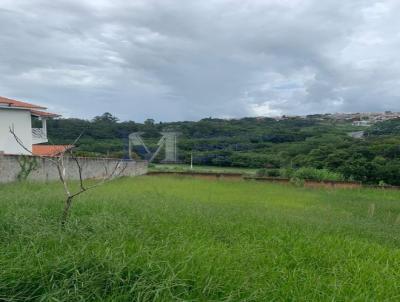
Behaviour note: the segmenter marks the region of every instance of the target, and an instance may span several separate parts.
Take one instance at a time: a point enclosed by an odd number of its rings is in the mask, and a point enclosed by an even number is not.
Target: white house
[[[47,108],[3,97],[0,97],[0,152],[7,154],[31,154],[36,144],[48,143],[46,121],[51,118],[60,116],[57,114],[46,112]],[[16,140],[10,132],[10,128],[14,129],[15,133],[22,143],[30,152],[24,149]],[[37,118],[41,123],[41,128],[32,128],[32,118]]]
[[[367,120],[361,120],[359,121],[355,121],[351,124],[354,126],[361,126],[366,127],[371,126],[371,122]]]

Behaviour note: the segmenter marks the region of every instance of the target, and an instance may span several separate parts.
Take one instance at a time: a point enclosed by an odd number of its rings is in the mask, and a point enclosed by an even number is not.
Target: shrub
[[[266,171],[267,175],[267,176],[272,177],[278,177],[282,176],[280,174],[280,170],[278,169],[270,169]]]
[[[281,175],[280,170],[278,169],[269,169],[261,168],[263,169],[259,169],[256,171],[256,175],[260,177],[268,176],[269,177],[280,177]]]
[[[306,180],[328,181],[341,181],[345,180],[345,178],[342,174],[335,172],[330,171],[326,169],[318,169],[309,167],[306,167],[295,170],[291,176],[291,177]]]
[[[380,180],[378,184],[379,186],[384,187],[388,185],[382,180]]]
[[[289,178],[290,180],[294,174],[295,170],[292,168],[283,168],[281,169],[280,170],[280,176],[284,178]]]
[[[256,172],[256,175],[260,177],[262,177],[266,175],[266,169],[264,168],[260,169],[259,168]]]
[[[291,178],[290,179],[290,183],[298,187],[303,187],[304,185],[304,179],[301,179],[297,177],[293,177]]]

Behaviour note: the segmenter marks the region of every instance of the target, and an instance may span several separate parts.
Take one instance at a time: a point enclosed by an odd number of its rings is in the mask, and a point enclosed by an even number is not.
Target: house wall
[[[44,181],[42,182],[59,180],[57,166],[45,158],[30,156],[26,156],[25,159],[17,155],[4,155],[0,154],[0,183],[4,183],[16,181],[21,170],[20,162],[24,160],[35,160],[37,163],[37,167],[29,175],[28,180],[35,181]],[[82,168],[84,179],[99,178],[104,177],[107,169],[108,173],[114,170],[119,161],[115,159],[78,158],[79,162]],[[134,176],[146,174],[148,166],[147,161],[125,161],[119,166],[124,168],[120,176]],[[66,177],[70,180],[79,180],[79,172],[75,161],[69,158],[65,158]],[[120,175],[117,171],[116,174]]]
[[[14,130],[17,135],[21,140],[26,147],[31,151],[32,149],[32,136],[31,115],[29,110],[2,108],[0,106],[0,152],[2,151],[7,154],[29,154],[29,152],[25,150],[18,144],[13,136],[9,130],[11,126],[14,126]]]

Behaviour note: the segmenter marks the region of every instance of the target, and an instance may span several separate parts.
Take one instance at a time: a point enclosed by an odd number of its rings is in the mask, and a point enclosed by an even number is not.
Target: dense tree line
[[[141,124],[131,121],[121,122],[108,112],[91,120],[71,119],[56,119],[48,123],[49,136],[54,143],[70,143],[83,131],[83,135],[77,148],[81,155],[89,156],[98,155],[117,157],[124,157],[127,153],[127,136],[132,132],[143,131],[145,140],[153,150],[160,136],[159,132],[166,129],[173,129],[182,133],[179,141],[180,157],[183,162],[189,162],[191,153],[193,153],[195,164],[225,166],[248,167],[273,169],[286,168],[294,169],[305,167],[330,170],[341,174],[347,179],[361,181],[368,183],[383,183],[400,185],[400,120],[393,120],[379,123],[367,129],[365,139],[354,139],[347,134],[358,129],[349,122],[339,122],[310,116],[308,119],[294,118],[277,121],[269,118],[218,119],[208,118],[195,122],[156,123],[150,119]],[[140,150],[136,150],[138,157],[144,156]]]

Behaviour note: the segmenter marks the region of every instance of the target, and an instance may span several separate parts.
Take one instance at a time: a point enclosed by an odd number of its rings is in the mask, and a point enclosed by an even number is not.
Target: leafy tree
[[[365,139],[360,140],[349,137],[348,133],[356,129],[348,122],[340,122],[313,116],[306,118],[290,118],[278,121],[268,118],[218,119],[206,118],[196,122],[189,121],[165,123],[157,123],[152,119],[147,119],[143,124],[130,121],[120,121],[110,113],[104,113],[90,121],[78,119],[57,119],[48,121],[48,132],[52,142],[59,144],[70,144],[83,130],[84,132],[77,149],[78,154],[89,156],[107,155],[113,157],[122,157],[126,148],[128,134],[141,131],[150,149],[155,149],[162,130],[171,128],[182,133],[179,139],[179,158],[188,164],[193,151],[195,164],[276,169],[284,169],[315,168],[319,170],[327,170],[343,174],[346,178],[362,181],[366,183],[378,183],[382,181],[389,184],[400,184],[399,162],[400,158],[400,120],[388,121],[376,124],[367,130]]]

